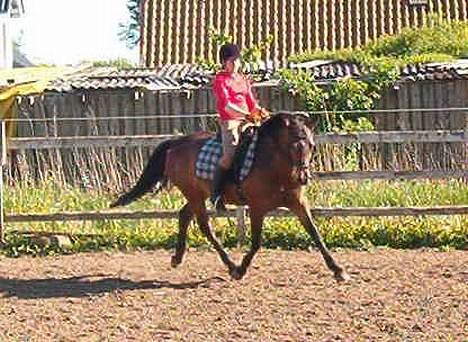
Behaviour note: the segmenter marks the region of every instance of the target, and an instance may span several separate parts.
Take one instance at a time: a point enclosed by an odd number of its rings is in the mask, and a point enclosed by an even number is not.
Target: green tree
[[[120,29],[119,33],[119,37],[121,41],[125,42],[129,48],[133,48],[137,46],[139,42],[141,37],[140,30],[142,24],[141,21],[142,18],[141,7],[142,0],[127,0],[127,8],[129,12],[129,19],[127,22],[119,24]]]
[[[257,70],[262,59],[262,54],[267,51],[273,41],[273,36],[269,35],[265,39],[254,44],[248,47],[244,47],[241,51],[241,59],[243,68],[249,67],[251,71]],[[224,44],[234,41],[232,35],[221,32],[213,28],[209,28],[209,39],[212,45],[215,47],[216,51]],[[199,56],[196,63],[206,70],[211,71],[217,70],[220,66],[217,62],[212,59],[207,59]]]

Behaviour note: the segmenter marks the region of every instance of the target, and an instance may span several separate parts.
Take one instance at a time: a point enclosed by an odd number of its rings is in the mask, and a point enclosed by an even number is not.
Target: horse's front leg
[[[310,210],[306,200],[302,197],[292,200],[289,205],[289,209],[293,211],[299,218],[302,224],[313,239],[316,245],[320,251],[328,267],[334,274],[336,281],[345,281],[350,279],[349,275],[345,272],[343,268],[339,266],[330,253],[322,239],[321,235],[317,227],[313,221]]]
[[[241,265],[232,271],[231,270],[231,275],[234,279],[238,280],[242,279],[251,263],[255,255],[261,247],[262,239],[262,230],[264,218],[264,214],[259,212],[252,208],[250,212],[251,224],[251,231],[252,237],[251,248],[249,252],[245,255],[241,263]]]

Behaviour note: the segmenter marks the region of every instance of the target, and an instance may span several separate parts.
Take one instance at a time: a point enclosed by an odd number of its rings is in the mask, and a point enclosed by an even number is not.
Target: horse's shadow
[[[209,286],[212,281],[224,281],[224,279],[219,277],[215,277],[203,280],[190,282],[174,283],[167,281],[152,280],[136,281],[103,275],[90,275],[88,276],[83,276],[64,278],[22,279],[13,278],[13,279],[0,278],[0,297],[16,297],[20,299],[41,299],[66,297],[77,298],[85,297],[118,291],[125,291],[155,289],[173,289],[177,290],[192,289]]]

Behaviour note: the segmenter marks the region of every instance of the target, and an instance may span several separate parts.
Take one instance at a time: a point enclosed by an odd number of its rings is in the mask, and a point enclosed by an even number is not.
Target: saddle
[[[254,125],[248,124],[241,129],[240,141],[233,159],[233,163],[228,175],[229,181],[238,184],[247,177],[254,162],[258,128]],[[196,165],[196,175],[201,178],[211,180],[213,179],[214,174],[222,155],[222,139],[219,131],[217,135],[206,140],[197,158]]]
[[[240,136],[240,140],[239,144],[236,149],[231,170],[233,181],[238,184],[241,182],[241,171],[244,165],[244,161],[246,160],[246,156],[248,152],[254,138],[258,130],[258,126],[254,125],[248,125],[243,128]]]

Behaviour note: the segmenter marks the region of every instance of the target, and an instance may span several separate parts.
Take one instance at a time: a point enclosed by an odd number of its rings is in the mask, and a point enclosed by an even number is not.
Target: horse
[[[170,184],[178,188],[188,202],[179,211],[179,228],[175,252],[171,258],[171,267],[177,267],[182,263],[186,252],[187,229],[191,221],[195,218],[203,234],[212,245],[227,268],[231,277],[236,280],[243,279],[255,255],[261,247],[263,221],[268,212],[280,207],[285,207],[295,214],[312,238],[322,255],[325,262],[337,281],[346,281],[350,278],[343,268],[337,263],[328,250],[312,217],[309,206],[304,194],[304,187],[310,178],[309,168],[313,155],[315,143],[312,120],[300,115],[281,113],[272,116],[263,122],[257,129],[257,142],[254,161],[249,174],[242,182],[233,182],[225,186],[223,200],[225,204],[248,205],[251,224],[251,248],[244,256],[239,266],[233,262],[212,230],[205,202],[210,194],[211,182],[196,176],[196,162],[198,154],[205,143],[214,133],[200,132],[164,141],[157,146],[152,154],[139,179],[132,189],[118,198],[110,207],[127,205],[152,190],[158,191]]]

